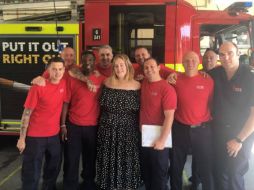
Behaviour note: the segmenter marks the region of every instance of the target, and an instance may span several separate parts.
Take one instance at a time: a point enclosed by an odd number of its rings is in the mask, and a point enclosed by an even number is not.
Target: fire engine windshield
[[[237,45],[239,49],[240,58],[242,59],[241,61],[246,64],[249,64],[249,60],[251,45],[251,40],[249,27],[248,23],[243,23],[245,24],[237,25],[202,25],[201,28],[200,47],[201,55],[203,55],[206,49],[209,48],[214,49],[215,51],[219,49],[220,44],[224,42],[225,41],[231,41]]]

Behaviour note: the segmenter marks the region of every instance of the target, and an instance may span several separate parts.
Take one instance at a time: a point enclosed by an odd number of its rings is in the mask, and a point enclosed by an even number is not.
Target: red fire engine
[[[86,0],[85,5],[85,48],[93,48],[105,44],[111,44],[116,53],[121,52],[133,57],[134,48],[141,45],[149,48],[153,56],[163,63],[176,70],[181,70],[182,55],[188,50],[192,50],[202,55],[206,48],[218,49],[219,45],[226,40],[233,41],[239,46],[241,54],[248,54],[253,46],[252,28],[253,26],[253,16],[244,13],[253,4],[248,2],[244,3],[236,3],[232,5],[227,9],[222,11],[202,11],[197,10],[190,4],[181,0],[90,0]]]
[[[176,70],[182,70],[182,55],[187,51],[192,50],[202,55],[206,48],[210,48],[217,50],[220,44],[224,41],[231,41],[237,44],[241,54],[246,54],[251,56],[254,45],[253,31],[254,27],[253,22],[253,16],[245,13],[252,3],[236,3],[224,10],[219,11],[197,10],[190,4],[182,0],[86,0],[84,5],[85,13],[85,24],[74,33],[75,39],[80,42],[79,53],[84,49],[92,49],[96,50],[98,46],[107,44],[111,45],[115,53],[125,53],[132,58],[136,46],[145,46],[150,50],[153,56],[166,65]],[[3,100],[4,97],[10,97],[1,90],[2,101],[0,97],[0,134],[9,134],[10,128],[17,127],[12,132],[18,133],[19,120],[22,114],[16,111],[21,110],[24,102],[24,95],[15,95],[15,103],[10,99],[10,106],[7,99]],[[2,63],[0,58],[0,76],[11,80],[15,80],[15,71],[20,73],[25,66],[15,62],[13,62],[7,65]],[[29,65],[33,70],[24,72],[26,77],[38,75],[38,69],[34,72],[36,68],[43,68],[43,62],[36,65]],[[50,37],[39,38],[33,30],[32,37],[28,30],[24,36],[30,35],[33,39],[47,39]],[[5,39],[3,42],[10,38],[3,29],[3,35],[0,29],[0,37]],[[58,34],[65,36],[65,30],[68,28],[62,27]],[[18,82],[26,83],[26,82],[18,80]],[[78,44],[74,39],[74,44]]]

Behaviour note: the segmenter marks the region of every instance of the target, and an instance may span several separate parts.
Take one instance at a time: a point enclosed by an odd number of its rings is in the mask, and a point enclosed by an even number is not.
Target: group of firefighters
[[[16,146],[23,155],[22,176],[22,189],[37,189],[39,181],[43,158],[45,158],[43,178],[43,189],[54,189],[57,177],[61,168],[62,150],[59,135],[65,143],[64,152],[64,189],[78,189],[79,159],[81,152],[83,169],[81,175],[84,180],[84,189],[134,189],[138,186],[124,186],[122,181],[134,180],[139,185],[138,180],[129,179],[116,176],[98,167],[108,164],[106,159],[108,152],[101,149],[109,144],[99,132],[103,124],[102,119],[103,115],[100,111],[101,102],[100,97],[103,86],[114,89],[131,91],[138,90],[140,94],[139,123],[136,127],[141,131],[144,125],[157,125],[161,127],[161,134],[154,142],[152,147],[143,147],[137,144],[140,170],[140,174],[147,190],[166,190],[169,177],[171,190],[182,190],[182,175],[187,156],[191,150],[193,158],[193,165],[192,188],[196,189],[200,182],[203,190],[244,190],[244,176],[248,169],[248,161],[253,143],[254,119],[254,71],[247,65],[239,63],[239,54],[237,46],[231,42],[224,42],[220,47],[218,52],[221,65],[217,66],[217,54],[211,50],[206,51],[203,58],[203,72],[198,71],[199,59],[198,54],[192,51],[184,53],[183,60],[184,73],[179,73],[161,65],[153,58],[145,47],[136,47],[135,52],[135,59],[138,64],[134,67],[130,66],[129,58],[125,55],[116,55],[113,60],[112,48],[107,45],[99,47],[99,59],[96,65],[93,52],[86,51],[82,55],[80,68],[75,63],[75,51],[67,46],[59,57],[52,58],[49,62],[46,70],[41,77],[33,79],[24,107],[21,123],[20,137]],[[165,147],[166,139],[172,131],[172,148]],[[105,181],[101,180],[103,171],[108,176],[113,176]],[[111,167],[119,167],[117,158]],[[121,146],[122,138],[115,146]],[[109,115],[114,114],[109,110],[105,110]],[[119,120],[124,120],[119,113]],[[128,142],[125,147],[132,145]],[[118,155],[111,155],[116,159]],[[125,162],[129,159],[127,154]]]

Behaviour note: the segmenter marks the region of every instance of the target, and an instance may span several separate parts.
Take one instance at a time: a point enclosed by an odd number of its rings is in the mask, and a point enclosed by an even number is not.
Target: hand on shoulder
[[[133,80],[133,86],[135,90],[139,90],[141,87],[141,83],[135,80]]]

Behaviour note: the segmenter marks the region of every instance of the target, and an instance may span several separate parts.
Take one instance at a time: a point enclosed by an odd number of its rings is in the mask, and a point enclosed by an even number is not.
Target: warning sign
[[[47,62],[50,58],[59,54],[59,44],[63,48],[67,46],[73,47],[73,36],[67,37],[61,37],[60,40],[61,44],[57,43],[58,38],[47,36],[49,37],[42,36],[44,37],[33,36],[35,37],[27,36],[10,36],[6,37],[2,36],[0,38],[0,64],[47,64]]]

